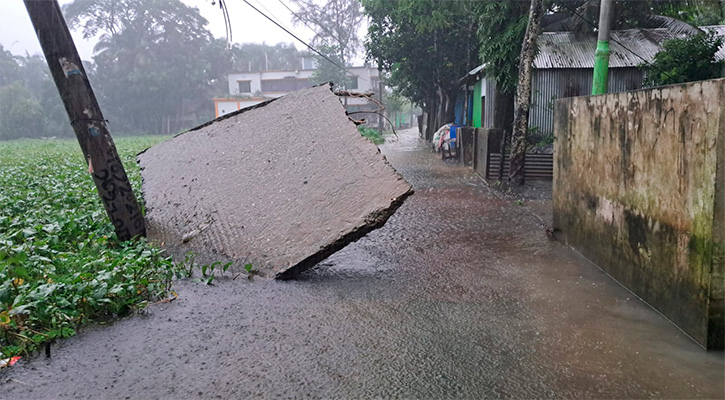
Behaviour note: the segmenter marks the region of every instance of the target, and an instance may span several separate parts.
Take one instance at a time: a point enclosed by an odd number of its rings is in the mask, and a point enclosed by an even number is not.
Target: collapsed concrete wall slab
[[[554,223],[561,237],[670,319],[702,345],[712,349],[722,349],[725,336],[725,287],[725,79],[608,95],[561,99],[555,102],[555,157],[553,195]]]
[[[165,247],[177,260],[192,250],[200,262],[233,261],[238,264],[250,263],[264,275],[287,279],[311,267],[336,251],[382,225],[412,192],[412,187],[389,165],[376,146],[360,135],[355,125],[349,120],[341,103],[328,84],[291,93],[281,98],[233,113],[191,130],[150,148],[137,157],[141,167],[149,238]]]

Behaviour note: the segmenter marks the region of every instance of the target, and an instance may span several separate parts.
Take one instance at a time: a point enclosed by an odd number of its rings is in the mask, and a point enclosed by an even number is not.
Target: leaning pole
[[[88,170],[94,181],[108,216],[120,241],[125,241],[137,236],[144,236],[146,232],[145,221],[100,109],[57,0],[24,0],[25,6],[30,17],[55,83],[64,105],[87,164]]]

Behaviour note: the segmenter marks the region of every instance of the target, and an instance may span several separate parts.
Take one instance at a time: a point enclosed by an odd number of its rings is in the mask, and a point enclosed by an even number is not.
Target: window
[[[251,93],[251,81],[245,80],[247,81],[237,81],[238,83],[238,93],[242,94],[245,93]]]
[[[287,77],[283,79],[277,79],[261,80],[261,92],[291,92],[299,89],[306,88],[313,85],[306,79],[299,79],[292,77]]]
[[[261,92],[289,92],[297,90],[297,79],[293,77],[287,77],[283,79],[277,79],[261,80]]]
[[[347,76],[348,80],[347,89],[350,90],[354,89],[358,89],[358,77],[356,76]]]
[[[307,79],[298,79],[297,82],[297,89],[299,89],[308,88],[312,86],[312,83]]]
[[[303,57],[302,60],[302,69],[314,69],[318,66],[315,64],[317,64],[315,59],[311,57]]]

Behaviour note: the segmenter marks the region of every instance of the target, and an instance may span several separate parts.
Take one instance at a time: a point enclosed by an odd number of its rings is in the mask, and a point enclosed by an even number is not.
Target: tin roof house
[[[529,127],[541,136],[553,134],[553,101],[559,98],[590,95],[592,88],[594,57],[598,35],[593,32],[545,32],[538,38],[538,52],[534,62],[534,73],[532,80],[531,105],[529,119]],[[608,93],[613,93],[640,89],[643,85],[645,73],[639,66],[644,63],[651,62],[662,47],[664,41],[682,36],[665,29],[631,29],[611,32]],[[495,102],[496,90],[495,81],[486,75],[486,63],[469,72],[461,81],[473,86],[472,108],[472,115],[469,122],[473,127],[496,128],[509,128],[496,125],[494,118],[500,111],[500,102]],[[704,30],[714,30],[717,34],[725,36],[725,25],[700,27]],[[725,45],[716,55],[718,60],[725,59]]]

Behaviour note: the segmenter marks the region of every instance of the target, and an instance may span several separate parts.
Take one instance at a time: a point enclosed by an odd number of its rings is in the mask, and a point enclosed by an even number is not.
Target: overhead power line
[[[362,77],[355,74],[331,59],[327,56],[297,36],[289,30],[280,24],[270,17],[253,5],[247,0],[241,0],[260,14],[291,36],[304,45],[312,51],[320,56],[332,64],[344,71],[351,74],[351,75],[363,80],[370,81],[367,79]]]
[[[223,15],[225,26],[225,30],[227,41],[227,45],[230,46],[232,42],[232,31],[230,19],[227,6],[224,0],[219,0],[219,5]]]
[[[279,24],[288,29],[290,29],[289,27],[285,25],[283,21],[271,12],[260,0],[255,0],[256,3],[270,16],[278,22]]]
[[[328,45],[330,46],[331,45],[323,36],[319,34],[315,28],[314,28],[309,24],[296,12],[292,9],[282,0],[278,0],[278,2],[284,6],[288,10],[301,22],[306,26],[318,36]],[[333,39],[337,39],[334,36],[333,34]]]
[[[337,40],[338,43],[342,43],[341,39],[338,37],[331,31],[313,15],[309,15],[317,25],[323,30],[327,33],[335,40]],[[299,6],[300,8],[305,9],[305,6],[298,1],[300,0],[290,0]],[[293,14],[298,15],[294,13],[293,11]],[[301,17],[300,20],[302,20]]]

